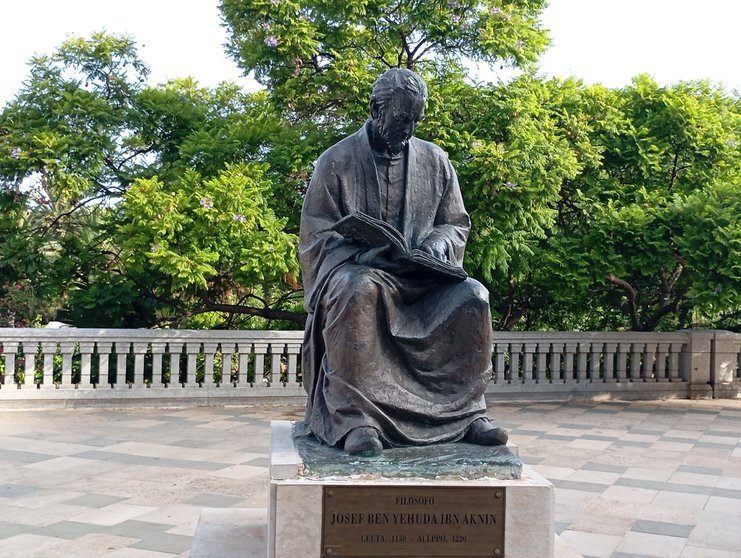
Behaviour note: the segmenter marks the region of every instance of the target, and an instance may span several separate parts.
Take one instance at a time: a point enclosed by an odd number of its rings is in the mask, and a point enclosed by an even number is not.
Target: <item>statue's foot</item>
[[[462,441],[473,444],[489,446],[506,445],[508,438],[508,434],[506,430],[491,423],[488,418],[480,418],[471,423]]]
[[[355,428],[348,433],[344,442],[344,448],[347,453],[352,455],[356,455],[364,457],[374,457],[380,455],[384,449],[378,432],[375,428],[364,426]]]

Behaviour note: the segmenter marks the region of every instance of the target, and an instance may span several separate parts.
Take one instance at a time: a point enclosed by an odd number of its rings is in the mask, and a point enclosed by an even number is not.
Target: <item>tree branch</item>
[[[631,323],[631,329],[635,331],[641,331],[641,324],[639,319],[637,310],[636,293],[635,289],[627,282],[611,274],[609,274],[606,279],[611,283],[623,289],[629,304],[629,312]]]

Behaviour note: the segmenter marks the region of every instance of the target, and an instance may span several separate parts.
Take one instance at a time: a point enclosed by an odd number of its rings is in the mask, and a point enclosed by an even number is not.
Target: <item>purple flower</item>
[[[507,187],[513,190],[517,187],[517,184],[511,181],[507,181],[505,184],[505,187]]]
[[[245,215],[241,214],[233,214],[233,220],[237,222],[243,223],[247,220],[246,219]]]
[[[20,148],[16,147],[10,150],[10,156],[15,159],[19,159],[22,152]]]
[[[472,141],[470,145],[473,148],[481,147],[481,142],[477,141]]]
[[[264,39],[264,43],[268,46],[271,47],[276,47],[278,44],[278,40],[275,36],[271,35]]]
[[[276,5],[280,3],[280,0],[270,0],[270,4],[272,5]]]
[[[459,7],[459,3],[455,0],[449,0],[448,3],[448,4],[451,9],[455,9]]]
[[[461,16],[455,14],[451,16],[452,21],[455,23],[456,23],[460,22],[461,18]]]
[[[490,13],[493,15],[500,13],[501,9],[495,6],[490,9]]]
[[[203,207],[207,209],[212,209],[213,207],[213,200],[208,197],[204,197],[200,199],[199,204]]]

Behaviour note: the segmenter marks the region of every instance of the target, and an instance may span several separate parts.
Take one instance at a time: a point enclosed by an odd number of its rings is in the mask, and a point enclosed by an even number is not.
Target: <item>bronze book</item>
[[[443,261],[420,249],[410,249],[400,232],[389,224],[381,220],[360,212],[353,212],[336,223],[332,229],[350,241],[371,248],[379,248],[389,244],[394,250],[397,258],[413,265],[417,270],[448,279],[463,280],[468,277],[464,269]]]

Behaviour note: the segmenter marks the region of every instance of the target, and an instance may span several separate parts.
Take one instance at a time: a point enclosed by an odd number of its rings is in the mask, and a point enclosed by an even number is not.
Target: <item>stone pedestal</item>
[[[310,439],[292,439],[292,422],[274,421],[271,435],[270,497],[268,515],[268,558],[401,557],[437,557],[554,558],[554,489],[551,483],[526,466],[506,448],[485,448],[463,444],[386,450],[381,457],[367,459],[347,456],[344,452],[322,446]]]

